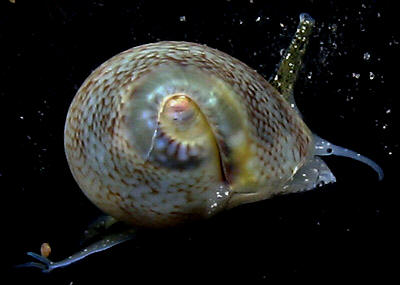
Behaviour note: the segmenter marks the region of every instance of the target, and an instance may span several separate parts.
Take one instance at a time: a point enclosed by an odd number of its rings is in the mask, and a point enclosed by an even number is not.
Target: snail
[[[308,14],[301,14],[298,29],[278,68],[277,74],[269,83],[255,71],[242,62],[218,50],[197,43],[167,41],[148,44],[132,48],[113,57],[97,68],[86,80],[77,92],[69,109],[65,126],[65,152],[70,169],[77,183],[87,197],[113,220],[118,220],[138,228],[165,228],[212,216],[221,211],[243,204],[263,200],[278,194],[309,190],[324,184],[335,182],[335,177],[319,156],[334,154],[353,158],[369,165],[383,178],[383,172],[373,161],[350,150],[334,145],[312,133],[302,119],[293,99],[293,87],[314,21]],[[99,242],[63,261],[53,262],[42,256],[32,253],[27,253],[41,262],[27,264],[48,271],[69,264],[94,252],[102,250],[130,238],[133,231],[126,231]]]

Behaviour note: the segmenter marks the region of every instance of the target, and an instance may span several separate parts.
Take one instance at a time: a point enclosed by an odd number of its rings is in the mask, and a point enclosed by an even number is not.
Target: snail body
[[[135,237],[137,228],[163,228],[211,216],[223,210],[247,203],[263,200],[278,194],[309,190],[337,180],[319,156],[334,155],[349,157],[369,165],[383,178],[383,171],[375,162],[353,151],[335,145],[312,133],[303,121],[294,101],[293,88],[314,22],[308,14],[301,14],[298,29],[278,68],[277,72],[270,84],[255,71],[240,61],[222,52],[203,45],[186,42],[159,42],[136,47],[116,55],[94,70],[79,89],[70,106],[65,125],[64,145],[68,164],[77,183],[89,199],[109,216],[102,217],[85,232],[88,239],[94,236],[99,228],[108,228],[119,220],[128,224],[128,228],[111,234],[63,260],[52,262],[44,255],[28,252],[29,256],[40,262],[29,262],[19,267],[36,267],[46,272],[69,265],[91,254],[98,252]]]
[[[141,227],[168,227],[201,218],[206,218],[222,210],[242,204],[266,199],[276,194],[309,190],[326,183],[335,182],[335,177],[323,161],[316,156],[334,154],[350,157],[364,162],[374,168],[382,178],[382,171],[374,162],[352,151],[334,145],[313,134],[303,121],[290,92],[292,84],[274,87],[255,71],[240,61],[216,49],[194,43],[170,41],[142,45],[118,54],[98,67],[86,80],[78,91],[69,109],[65,127],[65,151],[72,174],[87,197],[102,210],[116,219]],[[285,68],[289,65],[286,61],[280,64],[285,73],[278,71],[278,77],[293,76],[284,79],[290,82],[296,77]],[[276,89],[288,90],[281,95]]]
[[[196,218],[207,217],[221,210],[243,203],[261,200],[284,191],[283,187],[312,154],[313,144],[312,134],[298,114],[290,105],[266,80],[245,64],[226,54],[203,45],[184,42],[160,42],[140,46],[121,53],[107,61],[92,73],[79,90],[70,107],[65,125],[65,149],[69,165],[74,177],[83,191],[100,209],[116,218],[138,226],[153,227],[171,226]]]

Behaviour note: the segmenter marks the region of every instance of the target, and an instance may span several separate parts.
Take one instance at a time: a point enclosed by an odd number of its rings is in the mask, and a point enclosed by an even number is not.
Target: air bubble
[[[376,77],[375,76],[373,72],[369,72],[369,79],[372,80]]]
[[[328,30],[329,29],[335,32],[337,29],[337,25],[335,24],[331,24],[333,25],[328,26]]]
[[[367,51],[365,54],[364,52],[363,59],[365,60],[369,60],[370,59],[370,55]]]

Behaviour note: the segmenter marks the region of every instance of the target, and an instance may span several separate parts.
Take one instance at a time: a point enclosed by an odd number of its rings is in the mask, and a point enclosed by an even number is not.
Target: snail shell
[[[163,227],[179,224],[193,219],[209,217],[219,211],[245,203],[261,200],[285,191],[285,185],[308,159],[314,146],[311,132],[294,109],[262,76],[240,61],[222,52],[199,44],[183,42],[160,42],[136,47],[119,54],[104,63],[89,76],[78,91],[69,109],[65,127],[65,151],[70,168],[77,183],[90,200],[102,210],[118,219],[137,226],[152,227]]]

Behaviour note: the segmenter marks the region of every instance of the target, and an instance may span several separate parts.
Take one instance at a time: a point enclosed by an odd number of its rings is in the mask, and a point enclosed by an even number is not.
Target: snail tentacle
[[[333,155],[345,157],[353,159],[361,162],[367,165],[373,169],[377,174],[380,181],[384,178],[384,173],[382,169],[379,165],[369,158],[358,153],[352,150],[339,146],[333,144],[324,139],[321,138],[314,134],[315,146],[315,155],[322,156],[326,156]]]

